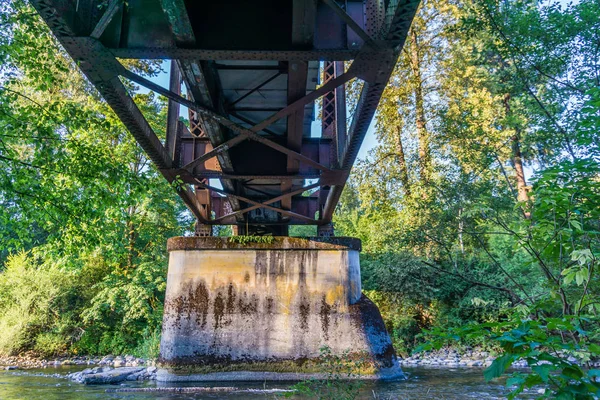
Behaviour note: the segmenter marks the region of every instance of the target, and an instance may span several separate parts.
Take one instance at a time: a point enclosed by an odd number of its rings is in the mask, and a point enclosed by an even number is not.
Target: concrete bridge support
[[[240,236],[231,238],[209,237],[172,237],[167,244],[170,254],[158,380],[164,381],[241,380],[295,380],[326,373],[329,366],[326,358],[321,357],[324,345],[333,356],[342,356],[352,367],[354,372],[367,378],[391,379],[402,375],[392,344],[377,307],[361,293],[359,257],[360,240],[350,238],[304,239],[285,237],[260,238],[261,243],[246,242],[250,237]]]

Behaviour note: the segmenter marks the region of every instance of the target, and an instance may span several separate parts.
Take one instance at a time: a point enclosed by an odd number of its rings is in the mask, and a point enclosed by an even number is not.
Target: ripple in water
[[[248,399],[282,398],[273,393],[264,392],[265,389],[287,389],[291,385],[279,382],[271,384],[253,383],[235,383],[236,387],[248,391],[227,394],[223,393],[170,393],[142,392],[108,393],[106,389],[127,388],[145,388],[158,387],[156,382],[130,382],[120,385],[108,385],[88,386],[68,381],[63,376],[70,372],[75,372],[76,368],[53,369],[18,371],[0,371],[0,400],[30,399],[35,400],[76,400],[99,399],[126,399],[130,400],[147,399],[218,399],[222,398],[239,400]],[[485,383],[481,369],[449,368],[404,367],[408,379],[394,382],[364,383],[359,399],[401,400],[444,399],[448,400],[459,399],[505,399],[508,392],[503,382]],[[537,393],[520,398],[535,398]],[[187,386],[200,386],[190,382]],[[208,386],[224,386],[216,383]]]

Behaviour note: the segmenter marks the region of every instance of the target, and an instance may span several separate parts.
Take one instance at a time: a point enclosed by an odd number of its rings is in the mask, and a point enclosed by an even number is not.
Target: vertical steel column
[[[200,140],[207,142],[207,146],[204,148],[206,152],[212,150],[212,146],[208,145],[208,138],[203,128],[203,125],[196,112],[188,108],[188,112],[190,124],[190,132],[193,137],[193,151],[192,160],[202,155],[200,154],[196,154],[197,145],[196,144],[196,140]],[[199,186],[195,186],[195,195],[200,211],[206,220],[212,219],[212,209],[211,194],[209,190]],[[210,225],[203,224],[197,220],[195,227],[195,236],[212,236],[212,226]],[[209,180],[205,178],[200,181],[205,185],[209,185]]]
[[[345,85],[342,85],[335,89],[335,113],[336,127],[335,144],[337,152],[337,162],[336,166],[340,166],[342,161],[342,157],[346,148],[347,138],[346,104]],[[342,75],[345,69],[343,61],[335,61],[335,69],[334,73],[336,77]]]
[[[322,112],[321,116],[322,132],[322,137],[327,138],[332,140],[332,144],[330,148],[330,165],[335,168],[339,166],[337,140],[338,120],[337,105],[341,99],[337,98],[337,88],[323,96],[322,101]],[[324,62],[323,73],[323,84],[325,84],[333,79],[337,76],[336,71],[336,62],[332,61]],[[322,187],[319,193],[319,216],[322,218],[327,198],[329,194],[330,188],[328,187]],[[334,229],[332,223],[317,226],[317,235],[320,237],[329,237],[334,235]]]
[[[179,119],[180,107],[179,103],[169,99],[167,113],[167,125],[165,145],[166,150],[172,159],[174,167],[179,167],[179,161],[176,156],[178,150],[181,132],[178,125]],[[170,75],[169,88],[174,94],[181,95],[181,76],[179,68],[175,60],[171,60],[170,67]]]
[[[322,137],[329,138],[334,138],[335,136],[336,122],[335,91],[332,91],[323,96],[322,105],[322,114],[321,118],[322,126]],[[323,85],[335,78],[335,62],[329,61],[324,62],[323,75]]]

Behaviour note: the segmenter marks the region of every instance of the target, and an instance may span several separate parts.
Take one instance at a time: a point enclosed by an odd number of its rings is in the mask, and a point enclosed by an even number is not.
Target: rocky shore
[[[10,369],[32,369],[47,368],[65,366],[103,366],[116,368],[123,367],[154,366],[154,361],[128,355],[124,356],[115,356],[109,355],[102,357],[84,356],[58,357],[50,359],[39,358],[32,354],[27,354],[17,355],[19,356],[0,356],[0,366],[6,368],[11,367]]]
[[[0,365],[2,369],[15,371],[22,370],[48,368],[54,369],[64,367],[91,366],[89,368],[66,374],[42,374],[60,378],[65,378],[79,383],[90,384],[111,384],[129,381],[155,380],[157,370],[153,360],[147,360],[129,355],[123,356],[85,357],[87,356],[60,357],[50,360],[38,358],[30,354],[25,354],[17,356],[0,357]]]
[[[145,367],[112,367],[106,366],[104,367],[88,368],[82,371],[72,373],[67,375],[67,378],[73,381],[85,384],[113,384],[125,381],[133,381],[156,380],[156,375],[157,369],[155,366]]]
[[[443,349],[438,351],[418,353],[406,358],[400,360],[401,366],[420,366],[443,367],[480,367],[484,368],[490,366],[496,357],[489,352],[485,351],[469,350],[463,352],[459,352],[455,349]],[[524,368],[528,367],[526,360],[520,360],[512,364],[512,368]],[[600,367],[600,360],[595,360],[589,363],[591,367]],[[569,355],[568,361],[579,365],[579,360]]]
[[[467,350],[461,353],[454,349],[443,349],[441,350],[414,354],[409,357],[402,359],[400,362],[402,366],[421,366],[444,367],[487,367],[494,361],[495,357],[486,351]],[[526,361],[515,363],[514,367],[526,367]]]
[[[0,357],[0,369],[11,370],[19,370],[81,366],[89,367],[76,372],[65,374],[51,374],[52,376],[65,378],[77,382],[85,384],[112,384],[127,381],[155,380],[157,371],[154,360],[148,360],[130,355],[120,356],[88,357],[84,356],[60,357],[49,360],[38,358],[31,354],[25,354],[20,356]],[[460,352],[455,349],[444,349],[437,351],[418,353],[400,360],[401,365],[406,367],[417,366],[437,368],[486,368],[494,361],[495,356],[486,351],[474,350],[468,350]],[[522,360],[512,364],[514,368],[523,368],[527,367],[526,361]],[[591,366],[600,368],[600,360],[596,360]],[[577,362],[571,356],[568,361]]]

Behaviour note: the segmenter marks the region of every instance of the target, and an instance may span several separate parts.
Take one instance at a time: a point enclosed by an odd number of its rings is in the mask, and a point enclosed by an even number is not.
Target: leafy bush
[[[484,337],[499,344],[501,348],[500,354],[484,372],[485,379],[489,381],[504,375],[515,361],[524,360],[530,369],[513,371],[506,382],[507,387],[511,389],[510,399],[514,398],[526,389],[541,385],[545,386],[546,390],[541,398],[578,399],[595,399],[600,392],[600,369],[589,368],[588,361],[600,358],[600,347],[597,343],[598,337],[598,318],[571,316],[565,316],[561,318],[543,317],[532,319],[515,312],[507,321],[501,322],[468,325],[463,327],[444,330],[437,328],[429,332],[431,339],[428,343],[419,347],[417,351],[438,349],[452,342]]]
[[[160,349],[161,334],[159,326],[152,331],[147,329],[137,347],[133,350],[132,354],[147,359],[157,359],[159,355]]]
[[[53,353],[63,351],[66,340],[60,331],[64,329],[64,324],[69,322],[70,309],[64,307],[64,300],[72,294],[73,282],[76,278],[76,274],[63,267],[58,263],[45,262],[29,253],[21,252],[8,257],[3,270],[0,274],[0,333],[0,353],[7,354],[15,354],[23,350],[33,348],[39,349],[43,343],[50,344],[49,352]],[[60,344],[58,338],[62,338],[64,343]]]

